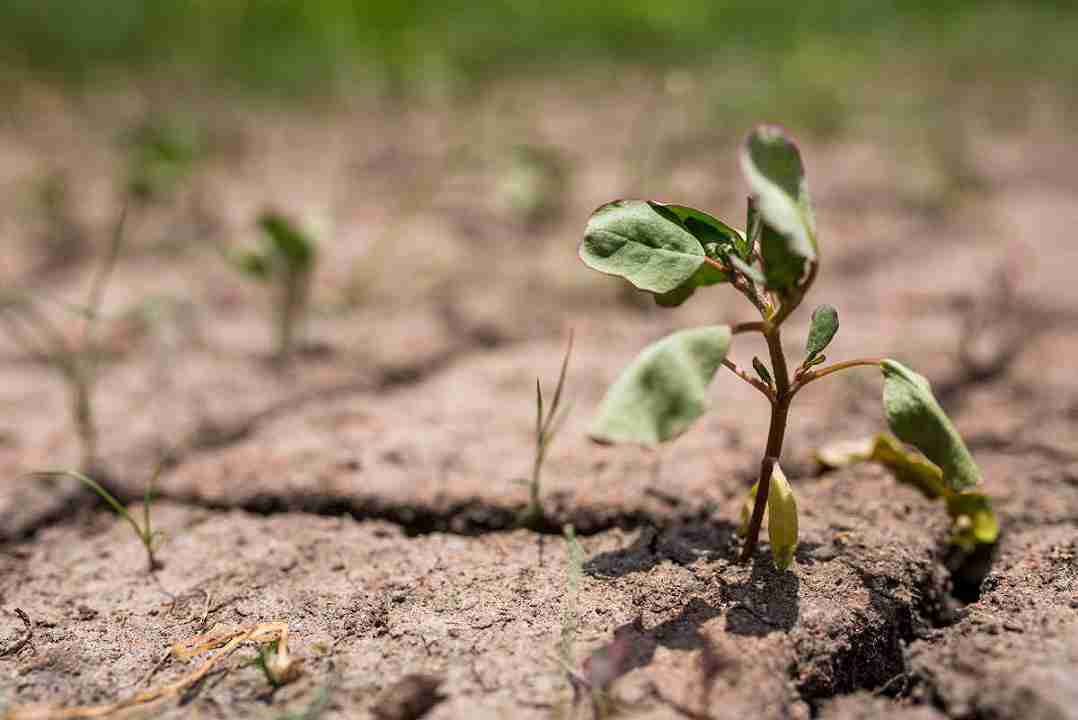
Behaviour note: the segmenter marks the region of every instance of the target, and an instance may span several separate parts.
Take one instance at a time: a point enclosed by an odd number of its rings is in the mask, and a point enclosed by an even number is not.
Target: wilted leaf
[[[859,462],[870,461],[878,462],[892,471],[898,481],[915,487],[931,500],[943,497],[950,492],[943,481],[943,474],[940,468],[923,456],[919,451],[907,447],[891,434],[881,433],[863,440],[835,443],[816,450],[815,457],[820,464],[828,468],[845,467]]]
[[[701,243],[688,230],[664,213],[659,212],[651,203],[635,200],[618,200],[603,206],[594,212],[587,225],[584,239],[579,248],[579,255],[584,263],[593,269],[624,278],[638,288],[655,293],[668,293],[680,287],[692,278],[704,263],[705,253]]]
[[[830,343],[838,331],[839,327],[839,320],[837,310],[832,306],[824,304],[817,307],[813,312],[806,347],[806,364],[810,364]]]
[[[777,126],[764,125],[755,128],[746,141],[741,154],[741,165],[756,201],[757,208],[763,220],[787,241],[785,247],[786,251],[805,259],[814,259],[816,255],[815,225],[804,175],[802,160],[796,144]]]
[[[654,444],[672,439],[684,432],[706,409],[706,389],[726,355],[730,342],[731,334],[729,326],[719,325],[679,331],[647,347],[624,371],[608,391],[600,407],[590,434],[596,441]]]
[[[818,462],[826,468],[845,467],[861,461],[875,461],[888,468],[899,482],[915,487],[930,499],[943,499],[954,524],[951,541],[967,549],[976,544],[992,544],[998,539],[999,527],[988,497],[980,492],[956,492],[944,483],[942,470],[916,450],[905,446],[896,438],[884,432],[873,437],[857,441],[836,443],[817,450],[815,455]]]
[[[798,540],[798,514],[796,501],[791,486],[777,462],[771,474],[768,502],[768,529],[772,555],[776,567],[780,570],[785,570],[792,561]]]
[[[884,377],[883,404],[889,427],[899,439],[914,446],[942,470],[944,484],[952,490],[961,491],[978,483],[980,472],[959,434],[934,397],[927,379],[893,360],[884,360],[881,364]]]
[[[993,544],[999,537],[999,525],[989,500],[983,493],[965,492],[950,495],[946,500],[948,513],[955,520],[952,542],[970,550],[977,544]]]

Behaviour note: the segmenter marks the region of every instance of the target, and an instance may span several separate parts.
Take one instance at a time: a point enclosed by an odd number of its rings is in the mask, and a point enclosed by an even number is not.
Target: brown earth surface
[[[828,441],[863,437],[882,428],[878,378],[862,370],[808,387],[796,401],[783,461],[803,514],[800,549],[789,573],[772,570],[765,542],[751,568],[735,564],[738,505],[758,466],[768,408],[755,392],[726,373],[712,388],[713,410],[685,436],[659,452],[593,446],[584,438],[589,417],[609,382],[643,345],[680,326],[753,319],[724,288],[669,312],[578,265],[574,247],[590,209],[616,195],[655,196],[742,215],[733,128],[692,134],[697,118],[665,109],[654,138],[639,127],[654,100],[620,88],[607,109],[576,103],[545,87],[515,134],[503,129],[519,98],[497,96],[455,112],[348,111],[317,123],[287,116],[226,114],[213,126],[221,145],[175,198],[135,212],[127,251],[109,287],[101,332],[110,353],[96,395],[106,482],[126,503],[138,501],[157,462],[166,460],[151,513],[166,539],[159,552],[164,567],[151,579],[131,531],[74,484],[19,479],[29,470],[73,466],[79,457],[58,378],[0,335],[0,704],[13,717],[30,717],[28,706],[102,705],[167,684],[192,668],[166,654],[172,645],[223,626],[286,622],[302,676],[272,692],[246,643],[191,689],[128,713],[136,717],[364,717],[398,679],[419,672],[444,681],[430,718],[591,717],[587,698],[575,705],[563,658],[587,678],[608,654],[629,648],[610,691],[611,712],[628,717],[905,718],[1078,718],[1078,388],[1070,360],[1078,350],[1078,286],[1074,282],[1078,149],[1048,121],[1008,133],[978,132],[965,149],[963,173],[892,144],[855,138],[804,147],[826,254],[812,300],[837,306],[843,328],[827,354],[897,356],[927,375],[974,452],[1004,528],[998,547],[970,558],[947,546],[948,522],[943,510],[871,466],[817,476],[811,451]],[[104,130],[141,109],[98,101],[45,116],[32,104],[0,127],[1,283],[78,303],[116,211],[112,182],[123,166]],[[267,203],[282,206],[318,228],[323,252],[305,353],[285,371],[272,364],[265,292],[233,277],[216,250],[252,239],[251,219]],[[543,489],[548,519],[541,533],[514,529],[531,463],[535,376],[552,388],[570,328],[577,338],[567,385],[572,411],[547,460]],[[40,238],[51,227],[19,201],[34,178],[60,170],[76,188],[69,211],[83,251],[60,263]],[[565,164],[542,222],[513,206],[511,149],[521,142],[549,149]],[[561,526],[569,522],[580,535],[584,564],[576,589]],[[791,355],[800,355],[809,309],[793,317],[783,335]],[[755,339],[738,336],[731,353],[743,366],[764,350]],[[74,338],[82,321],[56,306],[56,324]],[[643,137],[654,144],[646,164],[625,150]]]

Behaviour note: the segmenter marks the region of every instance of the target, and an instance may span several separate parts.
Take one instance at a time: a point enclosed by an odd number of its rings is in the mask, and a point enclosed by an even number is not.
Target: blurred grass
[[[190,77],[231,90],[244,88],[286,95],[339,94],[372,87],[393,92],[422,91],[430,83],[469,87],[498,76],[541,69],[570,73],[586,64],[621,63],[660,65],[707,62],[720,71],[724,62],[763,68],[766,77],[780,84],[817,86],[814,103],[842,93],[828,75],[837,69],[841,83],[866,82],[893,63],[919,64],[960,79],[990,73],[1071,83],[1078,68],[1073,38],[1078,36],[1078,6],[1064,0],[1042,0],[1006,3],[960,0],[933,2],[850,0],[791,2],[787,0],[583,0],[440,2],[427,0],[97,0],[1,0],[0,11],[0,60],[9,71],[70,83],[86,83],[116,71]]]

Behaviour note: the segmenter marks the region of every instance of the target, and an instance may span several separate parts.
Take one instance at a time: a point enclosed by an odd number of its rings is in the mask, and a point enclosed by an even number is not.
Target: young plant
[[[769,532],[774,563],[782,570],[791,563],[797,544],[797,507],[793,490],[779,466],[790,408],[795,395],[806,385],[846,369],[873,366],[883,373],[883,410],[895,438],[916,448],[933,471],[950,507],[987,508],[987,497],[972,491],[981,475],[965,444],[934,397],[927,380],[893,359],[861,358],[826,365],[823,353],[839,329],[837,310],[824,304],[814,310],[803,359],[797,366],[790,366],[781,337],[782,325],[800,305],[816,279],[820,262],[817,232],[799,150],[781,128],[760,125],[748,137],[741,151],[741,166],[750,188],[746,228],[742,232],[705,212],[685,206],[623,199],[599,207],[589,220],[579,254],[586,265],[601,272],[622,277],[637,288],[652,293],[660,306],[679,306],[699,289],[726,283],[743,295],[760,314],[761,320],[733,325],[716,325],[678,331],[646,348],[609,389],[590,432],[597,442],[655,444],[675,439],[706,411],[706,389],[721,366],[760,392],[771,405],[770,426],[759,475],[743,514],[741,561],[753,558],[765,512],[769,513]],[[755,377],[727,357],[733,336],[756,332],[765,340],[771,365],[753,358]],[[996,533],[983,524],[977,542],[994,542]],[[967,524],[970,510],[959,515]]]
[[[114,230],[110,246],[93,279],[85,306],[69,307],[83,317],[82,333],[77,340],[72,340],[51,321],[38,298],[27,292],[0,292],[0,330],[7,334],[10,340],[32,359],[54,369],[64,381],[68,389],[72,421],[81,446],[81,469],[90,475],[99,471],[98,434],[94,414],[93,396],[102,354],[94,334],[106,288],[117,263],[122,249],[127,210],[125,206],[121,212]]]
[[[140,125],[129,134],[127,140],[129,172],[128,191],[131,198],[141,204],[149,204],[171,195],[190,173],[203,149],[197,126],[168,121],[154,120]]]
[[[73,479],[78,481],[101,498],[115,512],[129,524],[136,536],[143,545],[147,556],[147,570],[151,574],[162,567],[156,556],[156,551],[163,536],[161,532],[152,528],[150,510],[154,488],[164,467],[160,464],[144,491],[142,520],[141,524],[116,498],[97,482],[90,477],[79,472],[67,470],[61,471],[41,471],[30,473],[27,477],[33,480],[55,481],[61,479]]]
[[[573,346],[573,336],[571,332],[563,359],[553,399],[548,410],[544,413],[544,398],[540,380],[536,378],[536,405],[535,452],[529,484],[530,497],[529,503],[521,512],[517,520],[522,527],[539,528],[544,524],[545,516],[541,501],[541,475],[546,453],[568,414],[570,406],[560,407],[567,374],[567,369]]]
[[[234,264],[246,275],[262,282],[275,284],[278,294],[274,307],[277,340],[276,359],[282,362],[288,361],[294,351],[299,328],[307,311],[311,278],[317,258],[317,250],[312,238],[301,230],[289,219],[279,213],[265,212],[257,221],[262,233],[261,248],[237,252],[232,257]]]

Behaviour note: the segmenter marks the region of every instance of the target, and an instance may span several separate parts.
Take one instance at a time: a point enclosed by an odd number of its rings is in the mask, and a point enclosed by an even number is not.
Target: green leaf
[[[999,526],[998,521],[987,496],[981,493],[971,492],[955,493],[946,499],[948,514],[954,519],[954,527],[951,542],[971,551],[976,544],[994,544],[999,537]]]
[[[675,219],[692,234],[704,247],[709,243],[716,243],[727,252],[733,251],[738,252],[740,247],[745,242],[740,232],[708,213],[687,206],[652,202],[649,204],[658,212],[666,214]]]
[[[914,446],[942,470],[945,485],[952,490],[960,491],[978,484],[980,472],[959,434],[934,397],[927,379],[889,358],[881,363],[884,379],[883,400],[884,410],[891,430],[901,440]]]
[[[618,200],[602,206],[593,213],[586,227],[584,239],[579,248],[579,256],[586,265],[601,272],[622,277],[638,288],[658,294],[668,293],[680,287],[692,278],[704,263],[705,253],[701,243],[686,229],[667,214],[659,211],[650,203],[634,200]]]
[[[299,271],[306,271],[313,265],[315,253],[315,247],[312,239],[294,225],[291,220],[280,214],[267,211],[260,216],[258,223],[275,254],[283,260],[291,269]]]
[[[696,287],[689,282],[667,293],[658,294],[654,294],[653,297],[656,304],[662,307],[676,307],[682,304],[695,293]]]
[[[763,220],[776,231],[777,238],[771,240],[783,244],[786,252],[808,260],[815,259],[817,253],[814,220],[806,184],[801,156],[796,144],[778,126],[762,125],[754,129],[745,142],[741,155],[742,170],[757,201],[757,208]],[[766,245],[769,239],[761,238]]]
[[[271,269],[270,264],[264,255],[255,251],[236,251],[230,255],[231,262],[243,273],[253,278],[260,280],[264,280],[268,279],[271,273]]]
[[[770,373],[767,367],[759,358],[754,356],[752,363],[754,369],[758,376],[770,387],[774,387],[774,383]]]
[[[815,358],[828,346],[838,331],[839,327],[839,320],[837,310],[832,306],[824,304],[817,307],[813,312],[806,347],[807,356],[805,362],[809,366]]]
[[[692,296],[697,288],[708,286],[724,282],[728,280],[726,273],[705,262],[688,281],[679,287],[667,293],[653,294],[656,304],[665,307],[676,307]]]
[[[598,442],[611,443],[625,442],[651,445],[670,440],[680,435],[707,410],[706,389],[727,354],[731,337],[731,329],[723,324],[679,331],[647,347],[622,373],[606,394],[590,431],[590,436]]]
[[[747,209],[745,243],[745,250],[742,254],[742,259],[748,261],[751,257],[755,249],[759,244],[759,240],[762,227],[762,222],[757,208],[755,199],[750,195],[747,200]]]
[[[804,273],[806,259],[801,256],[788,250],[783,237],[767,223],[762,222],[760,232],[760,250],[766,287],[770,290],[775,290],[781,292],[796,286]]]
[[[791,564],[798,542],[798,510],[792,488],[777,462],[771,474],[768,502],[768,529],[772,555],[776,568],[784,571]]]

